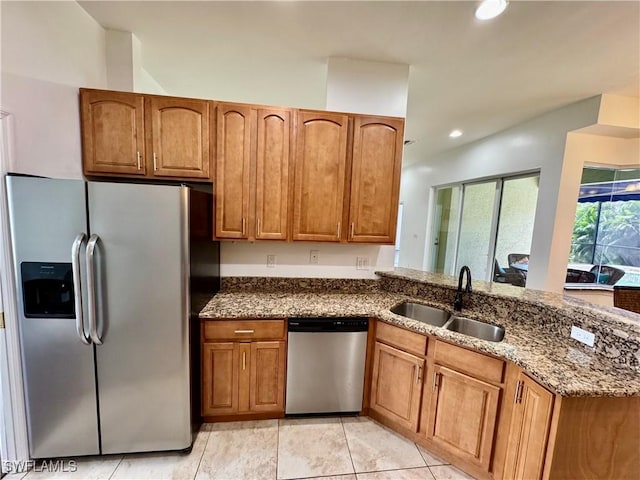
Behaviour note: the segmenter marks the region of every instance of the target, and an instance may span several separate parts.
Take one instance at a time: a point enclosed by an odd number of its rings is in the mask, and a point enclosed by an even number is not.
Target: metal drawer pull
[[[438,386],[438,373],[434,372],[433,378],[432,389],[434,392]]]
[[[234,333],[237,334],[253,334],[254,332],[254,330],[235,330]]]
[[[514,397],[514,404],[516,404],[520,402],[521,400],[521,389],[523,385],[523,382],[519,380],[516,385],[516,387]]]
[[[244,371],[246,368],[246,352],[243,352],[242,357],[242,370]]]
[[[339,221],[337,224],[337,235],[338,239],[340,239],[341,233],[341,224]]]
[[[136,155],[137,161],[137,169],[140,170],[141,168],[141,155],[139,151],[138,150]]]
[[[157,171],[157,156],[156,152],[153,152],[153,159],[154,171]]]
[[[354,222],[352,222],[350,228],[350,239],[353,239],[354,237],[354,229],[355,225]]]

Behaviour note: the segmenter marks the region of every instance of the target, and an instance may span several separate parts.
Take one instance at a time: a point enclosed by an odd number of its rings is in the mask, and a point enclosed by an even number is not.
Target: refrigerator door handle
[[[80,250],[86,239],[86,235],[83,233],[79,233],[72,244],[71,258],[74,289],[74,301],[76,317],[76,330],[79,337],[83,344],[88,345],[91,343],[84,330],[84,323],[82,301],[81,275],[80,272]]]
[[[98,334],[97,328],[96,311],[95,273],[94,264],[94,256],[96,245],[100,237],[94,234],[90,238],[87,244],[86,254],[88,302],[88,311],[90,334],[91,339],[95,345],[101,345],[102,341]]]

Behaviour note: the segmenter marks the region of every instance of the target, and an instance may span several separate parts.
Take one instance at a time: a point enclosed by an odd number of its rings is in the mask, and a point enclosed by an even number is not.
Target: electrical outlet
[[[369,268],[369,258],[367,257],[362,257],[358,256],[356,259],[356,269],[359,270],[368,270]]]
[[[595,335],[592,333],[575,326],[572,326],[571,333],[571,337],[582,343],[592,347],[594,346]]]
[[[266,266],[269,268],[275,268],[276,264],[276,255],[272,254],[268,255],[267,254],[267,259]]]
[[[317,250],[310,250],[310,254],[309,263],[312,264],[318,264],[319,255],[319,251]]]

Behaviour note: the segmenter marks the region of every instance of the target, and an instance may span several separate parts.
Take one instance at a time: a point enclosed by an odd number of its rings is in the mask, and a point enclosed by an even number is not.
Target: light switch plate
[[[319,250],[310,250],[310,254],[309,263],[312,264],[318,264],[319,252]]]
[[[594,346],[595,336],[594,334],[588,331],[572,325],[571,333],[571,337],[582,343],[592,347]]]
[[[275,268],[276,264],[276,255],[272,254],[268,255],[267,256],[267,261],[266,266],[269,268]]]

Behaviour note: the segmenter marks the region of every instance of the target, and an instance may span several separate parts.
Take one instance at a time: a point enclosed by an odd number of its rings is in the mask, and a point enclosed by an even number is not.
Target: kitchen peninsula
[[[482,340],[392,313],[389,309],[407,300],[452,312],[457,278],[405,269],[390,272],[378,272],[379,280],[342,280],[229,277],[222,279],[222,288],[200,312],[203,330],[222,323],[251,322],[280,322],[280,326],[263,340],[280,349],[279,365],[272,365],[276,381],[265,391],[284,390],[286,318],[306,316],[319,317],[370,317],[369,338],[362,414],[374,418],[479,478],[636,478],[640,469],[637,429],[640,419],[640,316],[619,309],[603,308],[561,295],[475,281],[472,294],[465,294],[462,315],[506,328],[501,343]],[[203,379],[203,405],[214,396],[219,396],[222,378],[213,373],[219,365],[214,357],[203,356],[203,370],[213,377]],[[595,347],[588,347],[569,337],[573,324],[595,334]],[[279,392],[283,400],[257,418],[284,416],[285,391]],[[229,418],[238,419],[243,413],[237,409]],[[254,366],[251,378],[261,378]],[[203,349],[207,349],[207,336],[203,334]],[[230,384],[221,390],[230,391],[234,386]]]

